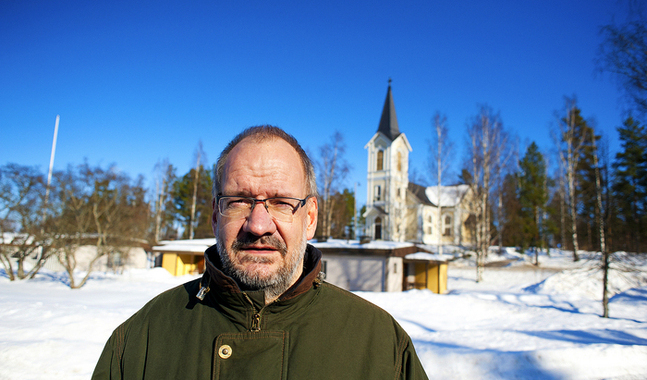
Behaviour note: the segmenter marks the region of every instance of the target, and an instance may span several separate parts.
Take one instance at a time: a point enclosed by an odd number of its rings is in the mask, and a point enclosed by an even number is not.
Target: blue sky
[[[625,10],[615,1],[354,1],[186,1],[61,1],[3,0],[0,6],[0,164],[14,162],[47,170],[56,115],[61,117],[54,169],[84,162],[106,166],[113,163],[133,177],[141,173],[151,180],[155,163],[167,157],[182,175],[191,168],[197,143],[201,140],[211,165],[226,143],[244,127],[261,124],[276,124],[295,136],[317,159],[318,147],[327,141],[336,129],[343,133],[347,147],[347,159],[354,168],[345,186],[359,182],[358,202],[366,201],[366,144],[377,129],[389,77],[393,79],[392,87],[400,128],[412,143],[411,165],[420,173],[425,172],[432,116],[437,110],[447,115],[451,139],[455,145],[454,164],[457,171],[462,163],[466,121],[477,113],[479,104],[487,104],[500,113],[505,127],[519,138],[522,153],[532,140],[548,155],[553,147],[549,130],[555,122],[554,112],[564,106],[564,96],[576,95],[584,116],[595,120],[598,131],[607,137],[612,153],[619,148],[615,128],[623,122],[620,94],[610,77],[595,74],[594,58],[601,39],[598,27],[625,16]]]

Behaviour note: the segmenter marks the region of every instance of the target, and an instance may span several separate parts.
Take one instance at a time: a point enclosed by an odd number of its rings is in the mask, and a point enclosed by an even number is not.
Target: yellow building
[[[161,241],[160,245],[152,247],[152,251],[161,255],[161,266],[175,276],[182,276],[188,274],[200,274],[204,272],[204,253],[207,248],[215,244],[215,238],[207,239],[182,240],[174,241]]]
[[[447,274],[448,256],[443,256],[426,252],[425,247],[408,242],[372,241],[361,245],[357,240],[352,241],[332,239],[322,242],[309,242],[323,253],[322,266],[326,281],[350,291],[397,292],[412,289],[428,289],[441,295],[447,291]]]
[[[405,256],[404,261],[407,266],[407,274],[403,288],[406,290],[411,289],[428,289],[437,294],[444,294],[447,290],[447,262],[444,257],[438,255],[420,252]]]

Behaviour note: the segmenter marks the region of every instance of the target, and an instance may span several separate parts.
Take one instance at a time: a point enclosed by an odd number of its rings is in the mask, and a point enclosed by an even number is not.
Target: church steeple
[[[390,77],[388,83],[389,83],[386,97],[380,121],[378,128],[378,132],[382,133],[386,136],[392,141],[400,135],[395,108],[392,95],[391,86],[391,81]]]

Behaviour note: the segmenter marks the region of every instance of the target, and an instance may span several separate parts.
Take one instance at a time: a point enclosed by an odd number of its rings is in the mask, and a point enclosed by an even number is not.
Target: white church
[[[450,186],[442,186],[438,196],[438,187],[425,187],[408,181],[408,172],[409,154],[412,148],[405,134],[399,130],[390,82],[377,131],[366,145],[368,156],[367,185],[367,208],[364,216],[366,221],[365,234],[373,240],[404,241],[436,245],[471,245],[472,234],[469,227],[472,205],[469,185],[462,184]],[[438,217],[441,221],[439,229]]]

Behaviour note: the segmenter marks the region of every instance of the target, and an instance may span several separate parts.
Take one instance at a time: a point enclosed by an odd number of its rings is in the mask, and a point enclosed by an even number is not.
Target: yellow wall
[[[182,276],[194,272],[198,270],[197,263],[196,255],[184,254],[168,253],[164,253],[162,260],[162,267],[169,271],[172,275],[177,276]]]
[[[435,293],[442,294],[447,291],[447,264],[443,264],[415,263],[415,289],[423,289],[427,288]]]

